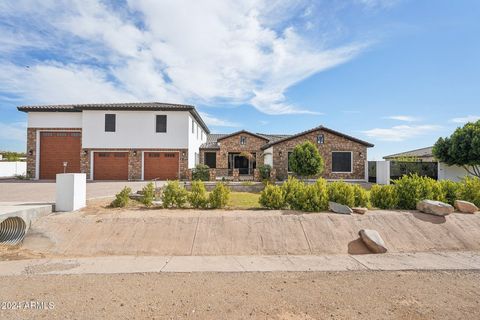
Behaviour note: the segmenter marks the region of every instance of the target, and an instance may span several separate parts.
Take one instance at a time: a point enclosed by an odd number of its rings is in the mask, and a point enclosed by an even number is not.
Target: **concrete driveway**
[[[55,182],[51,181],[47,182],[39,181],[21,181],[15,180],[1,181],[0,179],[0,202],[55,202]],[[91,182],[87,183],[87,199],[91,199],[112,196],[119,192],[124,186],[129,186],[134,191],[138,190],[148,183],[148,181],[138,181],[134,182],[124,181],[115,181],[111,182]],[[163,182],[157,182],[160,184]]]

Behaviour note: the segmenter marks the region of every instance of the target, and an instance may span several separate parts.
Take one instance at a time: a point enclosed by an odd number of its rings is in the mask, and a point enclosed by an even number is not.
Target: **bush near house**
[[[370,201],[368,192],[362,187],[360,185],[356,184],[354,185],[353,185],[355,200],[355,206],[358,207],[366,207],[366,208],[370,207]]]
[[[324,211],[328,210],[328,204],[329,198],[328,194],[327,181],[324,179],[318,179],[315,183],[310,185],[306,185],[302,194],[303,196],[302,204],[300,210],[308,212],[317,212]]]
[[[480,178],[476,177],[465,177],[459,187],[457,193],[457,199],[462,200],[468,201],[474,203],[478,207],[480,207]]]
[[[454,205],[455,200],[457,200],[458,191],[461,186],[461,184],[450,180],[440,180],[439,183],[444,195],[445,202],[450,203],[448,204]]]
[[[131,193],[131,188],[125,186],[120,192],[115,195],[115,199],[111,202],[110,206],[114,208],[121,207],[126,207],[128,204],[130,199],[129,198],[129,197]]]
[[[168,181],[166,185],[163,190],[161,198],[164,208],[171,208],[175,207],[179,208],[183,208],[187,202],[188,193],[186,189],[181,186],[180,185],[179,181]]]
[[[208,201],[210,206],[210,208],[216,209],[220,208],[224,208],[227,204],[229,200],[230,194],[230,189],[223,183],[217,183],[213,190],[212,191],[209,195]]]
[[[353,185],[346,183],[342,181],[338,181],[328,184],[328,196],[330,201],[353,207],[355,206],[355,191]]]
[[[209,181],[209,168],[207,165],[201,164],[197,164],[195,168],[193,169],[192,170],[192,180]]]
[[[259,174],[260,172],[260,177],[262,181],[269,180],[270,178],[271,169],[272,169],[270,165],[266,164],[267,165],[262,165],[258,166]]]
[[[418,202],[427,199],[441,201],[445,201],[445,194],[439,182],[433,179],[426,177],[421,177],[416,174],[411,175],[406,175],[399,179],[394,181],[394,185],[398,198],[398,208],[410,210],[415,210]]]
[[[205,186],[205,184],[201,181],[193,181],[191,187],[191,191],[188,196],[188,199],[191,206],[195,208],[201,208],[203,209],[208,207],[208,199],[207,192]]]
[[[140,198],[140,202],[145,205],[145,206],[150,207],[153,205],[153,201],[155,200],[155,187],[153,183],[151,182],[142,188],[142,195]]]
[[[274,185],[268,184],[265,188],[261,193],[259,200],[260,205],[268,209],[284,209],[286,205],[285,198],[285,192],[282,187]]]
[[[317,148],[313,143],[309,141],[305,141],[305,142],[296,146],[293,151],[289,158],[289,164],[291,168],[295,174],[301,177],[309,177],[319,175],[323,172],[324,168],[324,161],[319,152]]]
[[[289,177],[281,186],[284,192],[285,196],[285,201],[289,208],[295,210],[302,210],[303,206],[303,202],[306,196],[306,185],[302,182],[295,178]]]
[[[370,191],[370,201],[372,206],[377,208],[384,209],[396,209],[398,202],[398,198],[395,186],[393,185],[387,185],[383,186],[379,185],[373,185]]]

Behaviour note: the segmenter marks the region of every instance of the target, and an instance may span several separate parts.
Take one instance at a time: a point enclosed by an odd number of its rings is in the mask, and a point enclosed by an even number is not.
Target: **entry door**
[[[239,174],[249,174],[249,161],[246,157],[238,155],[235,155],[234,158],[234,167],[235,169],[239,169]]]

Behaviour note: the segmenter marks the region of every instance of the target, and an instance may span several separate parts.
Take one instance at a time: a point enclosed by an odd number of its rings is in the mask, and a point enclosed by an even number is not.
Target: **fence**
[[[411,162],[389,161],[369,161],[368,163],[369,183],[389,184],[391,180],[395,180],[400,178],[405,175],[412,174],[416,174],[438,180],[438,162]]]
[[[18,175],[26,175],[26,162],[14,162],[0,161],[0,178],[7,178],[14,177]]]

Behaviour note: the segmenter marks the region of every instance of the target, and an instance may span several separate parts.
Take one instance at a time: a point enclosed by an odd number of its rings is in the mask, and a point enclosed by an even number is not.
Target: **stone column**
[[[254,169],[253,180],[256,181],[261,181],[260,174],[260,173],[259,169],[255,168],[257,169]]]
[[[270,180],[273,182],[277,181],[276,180],[276,169],[272,168],[270,172]]]
[[[216,170],[214,169],[209,169],[209,181],[216,181]]]
[[[239,181],[239,169],[233,169],[233,181]]]
[[[185,176],[187,181],[191,181],[192,179],[192,169],[187,169],[185,172]]]

